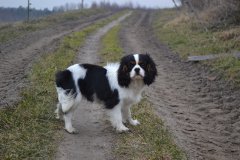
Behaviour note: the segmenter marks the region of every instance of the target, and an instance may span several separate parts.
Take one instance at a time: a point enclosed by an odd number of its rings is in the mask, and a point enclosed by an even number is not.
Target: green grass
[[[60,23],[69,21],[80,20],[83,18],[88,17],[92,15],[97,14],[101,12],[106,12],[106,10],[98,9],[85,9],[87,10],[74,11],[56,14],[37,19],[38,20],[33,20],[29,22],[18,22],[10,24],[6,24],[0,27],[0,43],[3,43],[15,38],[16,38],[27,33],[35,31],[41,29],[43,29],[50,26],[59,24]]]
[[[114,154],[116,154],[117,159],[126,159],[143,160],[148,159],[155,160],[182,160],[186,159],[185,155],[176,145],[173,141],[172,137],[165,127],[163,123],[159,117],[155,115],[152,104],[145,98],[138,104],[134,106],[132,110],[133,112],[133,116],[138,119],[141,123],[141,125],[135,126],[127,126],[131,129],[132,133],[121,134],[117,135],[117,142],[114,148]],[[121,25],[118,25],[110,30],[102,39],[102,44],[101,55],[105,63],[113,61],[119,61],[123,54],[123,50],[120,46],[119,40],[119,36],[118,36]]]
[[[118,34],[120,29],[120,25],[118,25],[114,27],[105,35],[104,35],[101,41],[102,47],[100,52],[104,62],[114,62],[119,61],[120,57],[122,56],[123,50],[120,46],[119,48],[119,43]]]
[[[214,54],[229,53],[236,50],[240,51],[240,27],[235,27],[223,28],[218,30],[214,30],[204,31],[197,23],[192,20],[184,20],[185,15],[179,16],[179,11],[173,10],[162,10],[155,13],[155,19],[153,25],[154,30],[157,35],[161,41],[169,45],[170,48],[180,54],[181,58],[185,58],[190,55],[203,55]],[[234,82],[238,85],[240,85],[240,75],[239,77],[240,69],[240,63],[237,59],[233,58],[225,58],[223,59],[203,62],[206,64],[218,71],[222,74],[225,79]]]
[[[145,98],[137,105],[132,108],[133,117],[139,120],[141,124],[137,126],[127,126],[131,128],[131,133],[119,135],[119,138],[116,149],[116,153],[122,157],[120,159],[148,160],[183,160],[187,159],[185,154],[178,147],[174,142],[173,138],[169,132],[164,125],[162,121],[154,112],[152,104]]]
[[[75,57],[76,51],[84,42],[87,36],[114,19],[115,19],[122,15],[125,12],[120,12],[109,18],[96,23],[78,32],[75,32],[70,35],[65,37],[60,44],[59,48],[54,53],[50,53],[44,56],[34,65],[28,78],[30,82],[29,86],[22,92],[22,100],[14,107],[0,110],[0,159],[51,159],[57,147],[57,142],[61,136],[58,130],[61,129],[62,124],[58,124],[61,122],[55,120],[54,113],[56,102],[56,96],[54,84],[54,76],[56,71],[64,69],[71,64]]]

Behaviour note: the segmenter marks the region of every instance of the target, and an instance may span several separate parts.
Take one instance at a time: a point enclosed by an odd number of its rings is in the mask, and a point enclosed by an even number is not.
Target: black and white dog
[[[157,74],[156,66],[151,57],[147,54],[131,54],[123,57],[120,63],[112,63],[108,64],[104,67],[90,64],[76,64],[69,67],[65,70],[61,71],[56,74],[56,86],[59,102],[56,109],[57,119],[62,112],[65,123],[65,129],[70,133],[74,133],[78,132],[72,127],[72,117],[74,111],[84,98],[91,102],[95,101],[103,103],[107,110],[112,126],[119,132],[127,131],[129,129],[122,123],[128,122],[132,125],[136,125],[141,124],[136,120],[132,119],[130,108],[132,105],[138,103],[141,98],[141,94],[144,90],[144,86],[149,85],[153,83]]]

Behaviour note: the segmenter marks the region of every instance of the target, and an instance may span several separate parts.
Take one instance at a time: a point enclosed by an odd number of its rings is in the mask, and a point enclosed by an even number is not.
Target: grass
[[[88,17],[92,15],[97,14],[100,12],[106,12],[106,10],[98,9],[92,10],[94,9],[85,9],[87,10],[74,11],[56,14],[51,15],[28,22],[19,22],[7,24],[0,26],[0,43],[3,43],[15,38],[16,38],[27,33],[32,32],[37,30],[46,28],[53,25],[56,25],[63,22],[78,20]]]
[[[104,62],[115,62],[119,61],[120,57],[122,56],[123,50],[119,45],[119,43],[118,34],[120,29],[120,25],[118,25],[114,27],[105,35],[104,35],[101,41],[101,43],[102,47],[100,52]]]
[[[61,122],[56,121],[53,113],[56,105],[56,96],[54,84],[54,76],[56,71],[64,69],[71,64],[79,47],[83,44],[87,36],[106,24],[122,15],[125,12],[120,12],[106,19],[96,23],[78,32],[75,32],[63,39],[58,48],[54,53],[50,53],[42,57],[33,67],[28,77],[30,82],[29,86],[22,92],[22,100],[14,107],[5,108],[0,111],[0,159],[8,159],[6,160],[15,159],[52,159],[53,155],[56,150],[57,142],[61,136],[58,131],[62,125],[58,124]]]
[[[147,160],[182,160],[186,159],[185,154],[177,147],[172,138],[172,137],[165,127],[163,123],[159,117],[155,115],[152,104],[145,98],[138,104],[134,106],[132,110],[133,112],[133,116],[138,119],[142,124],[134,127],[130,125],[131,133],[117,135],[117,141],[114,151],[116,155],[117,159],[122,159]],[[118,33],[121,27],[122,26],[118,25],[110,30],[102,39],[102,44],[101,55],[105,63],[109,61],[118,61],[123,55],[123,50],[120,46]]]
[[[129,126],[132,132],[128,134],[119,135],[120,139],[115,152],[121,156],[120,160],[121,159],[147,160],[182,160],[187,159],[185,155],[178,146],[174,143],[173,138],[169,132],[164,125],[162,121],[154,112],[152,105],[145,97],[138,105],[134,106],[132,110],[134,118],[138,119],[141,123],[140,125],[133,127],[134,126]]]
[[[155,13],[155,19],[153,25],[155,32],[158,36],[161,41],[169,45],[170,48],[176,52],[179,53],[182,58],[185,58],[190,55],[204,55],[213,54],[230,53],[236,50],[240,51],[240,27],[234,26],[229,26],[229,28],[221,28],[223,29],[205,31],[195,22],[188,17],[184,15],[178,16],[179,15],[178,11],[171,9],[166,10],[162,10]],[[232,58],[226,58],[222,59],[210,61],[207,61],[203,64],[207,64],[215,70],[221,73],[225,79],[235,83],[235,84],[240,85],[240,78],[239,74],[240,70],[240,63],[238,59]]]

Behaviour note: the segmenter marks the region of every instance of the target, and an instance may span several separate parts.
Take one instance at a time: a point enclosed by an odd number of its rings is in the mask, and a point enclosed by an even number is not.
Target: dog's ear
[[[145,60],[147,65],[145,72],[144,81],[145,84],[148,85],[152,84],[155,80],[156,75],[157,77],[157,72],[156,65],[152,59],[149,54],[145,54],[144,57]]]
[[[128,71],[127,65],[121,64],[118,71],[118,82],[120,86],[124,87],[128,87],[131,81],[129,72]]]
[[[124,87],[128,87],[131,81],[130,74],[128,66],[125,62],[125,57],[123,58],[122,59],[120,63],[120,66],[118,70],[118,82],[120,86]]]

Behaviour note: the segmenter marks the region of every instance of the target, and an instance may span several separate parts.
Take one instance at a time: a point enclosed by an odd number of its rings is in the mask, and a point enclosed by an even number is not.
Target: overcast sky
[[[123,4],[127,2],[131,2],[134,4],[139,4],[142,6],[157,8],[166,8],[173,7],[173,3],[172,0],[105,0],[106,3],[107,2],[116,2],[119,4]],[[63,5],[67,3],[79,3],[82,1],[80,0],[30,0],[32,4],[31,8],[32,7],[38,9],[42,9],[47,8],[51,9],[55,6],[58,6]],[[23,7],[27,6],[27,0],[0,0],[0,7],[16,7],[23,6]],[[89,5],[88,6],[93,2],[97,2],[104,1],[104,0],[84,0],[85,3]]]

